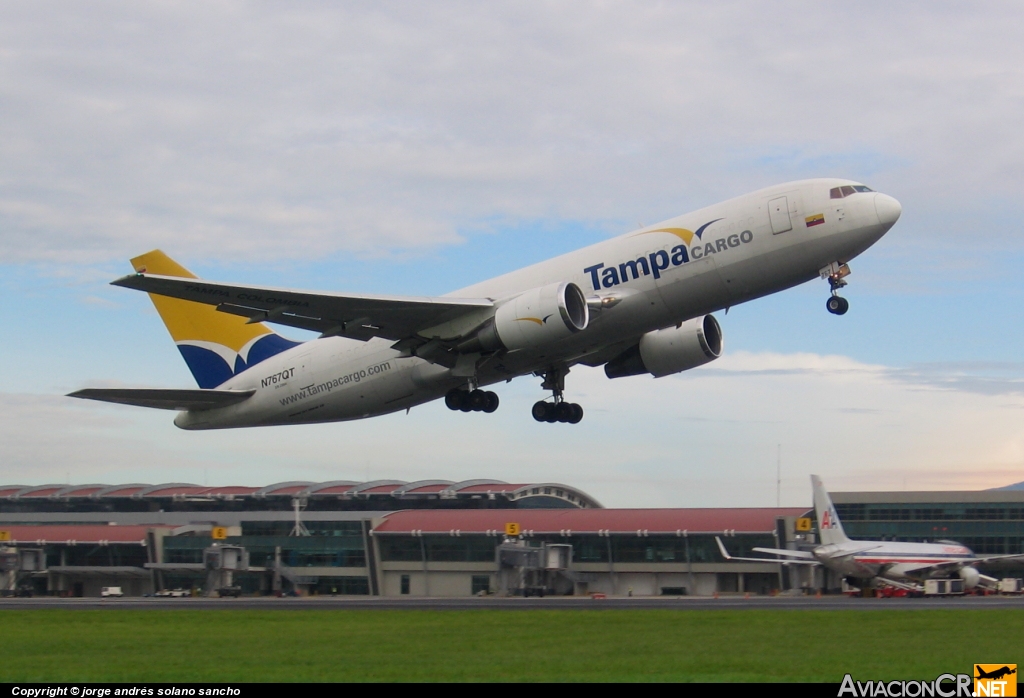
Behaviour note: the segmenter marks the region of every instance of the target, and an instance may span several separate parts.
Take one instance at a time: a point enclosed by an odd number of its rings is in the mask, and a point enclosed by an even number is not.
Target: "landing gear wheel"
[[[572,403],[569,405],[570,409],[570,416],[567,421],[571,424],[578,424],[582,420],[584,412],[582,407],[578,404]]]
[[[549,407],[554,407],[548,403],[543,401],[538,401],[533,406],[531,412],[535,420],[539,422],[544,422],[548,421]]]
[[[450,410],[457,411],[461,409],[467,395],[466,392],[460,389],[452,389],[445,395],[445,404]]]
[[[567,423],[572,415],[571,403],[562,402],[556,405],[553,411],[555,419],[552,421],[557,421],[563,423]]]
[[[829,312],[836,315],[844,315],[849,309],[849,301],[837,295],[833,295],[826,301],[826,307]]]
[[[487,392],[477,389],[469,393],[469,399],[468,401],[471,411],[482,411],[488,403]]]
[[[485,394],[487,398],[486,404],[483,408],[484,413],[493,413],[499,407],[499,398],[497,394],[491,391],[487,391]]]

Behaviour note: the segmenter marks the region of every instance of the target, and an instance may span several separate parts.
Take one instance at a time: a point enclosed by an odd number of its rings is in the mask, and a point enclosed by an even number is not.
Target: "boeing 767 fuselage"
[[[603,366],[609,378],[646,374],[661,377],[699,366],[720,357],[724,338],[712,313],[821,277],[829,282],[828,311],[842,316],[849,305],[838,293],[850,271],[847,263],[881,238],[898,220],[902,208],[894,198],[847,179],[813,179],[778,185],[719,203],[492,279],[442,297],[375,296],[300,291],[211,282],[199,279],[158,250],[132,260],[136,273],[112,283],[148,292],[198,383],[199,389],[82,389],[72,396],[181,411],[174,424],[190,430],[353,420],[398,411],[443,397],[452,410],[493,412],[498,406],[497,394],[480,388],[526,374],[541,375],[552,397],[534,404],[533,415],[538,421],[576,423],[583,417],[582,407],[563,398],[565,375],[573,365]],[[295,343],[273,332],[265,322],[320,332],[319,339]]]

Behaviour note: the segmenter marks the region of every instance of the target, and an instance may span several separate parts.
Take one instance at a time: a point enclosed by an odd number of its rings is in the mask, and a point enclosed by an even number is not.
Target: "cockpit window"
[[[858,185],[837,187],[830,189],[830,199],[840,199],[855,193],[872,192],[872,189],[863,185]]]

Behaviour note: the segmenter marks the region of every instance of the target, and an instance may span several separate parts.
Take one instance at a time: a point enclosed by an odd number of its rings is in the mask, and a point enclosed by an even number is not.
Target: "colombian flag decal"
[[[822,224],[825,222],[824,215],[820,213],[805,217],[805,223],[806,227],[812,227],[816,225]]]

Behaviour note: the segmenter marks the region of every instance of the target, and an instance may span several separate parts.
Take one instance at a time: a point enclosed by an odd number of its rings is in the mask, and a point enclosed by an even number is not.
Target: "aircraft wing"
[[[720,538],[717,535],[715,538],[721,554],[727,560],[731,560],[791,564],[819,565],[820,563],[814,559],[812,554],[808,552],[778,549],[762,548],[754,548],[755,551],[764,552],[793,557],[798,559],[788,559],[784,560],[765,558],[736,557],[729,554]]]
[[[905,563],[901,567],[903,573],[909,576],[917,577],[926,576],[935,573],[941,573],[954,572],[965,566],[970,566],[966,563],[974,563],[974,560],[958,560],[949,562],[925,564],[915,566]],[[891,565],[886,566],[891,568]]]
[[[813,560],[815,559],[812,553],[807,551],[756,547],[752,549],[757,552],[762,552],[784,556],[809,560]]]
[[[138,389],[116,388],[89,388],[73,392],[68,396],[80,398],[137,406],[180,411],[187,410],[204,410],[227,406],[241,402],[254,394],[256,390],[180,389]]]
[[[976,558],[972,561],[975,564],[982,564],[993,561],[1006,561],[1017,560],[1024,561],[1024,554],[1004,554],[1002,555],[995,555]]]
[[[916,575],[955,571],[963,567],[972,567],[979,564],[984,564],[989,562],[1000,561],[1000,562],[1018,560],[1024,561],[1024,554],[1007,554],[1003,555],[995,555],[976,558],[950,561],[907,568],[907,572]]]
[[[112,281],[113,285],[215,306],[221,311],[250,318],[253,322],[270,322],[320,332],[322,336],[343,336],[364,341],[373,337],[400,340],[415,336],[417,332],[454,320],[471,311],[493,307],[490,299],[388,296],[312,292],[212,282],[196,279],[137,273]]]

